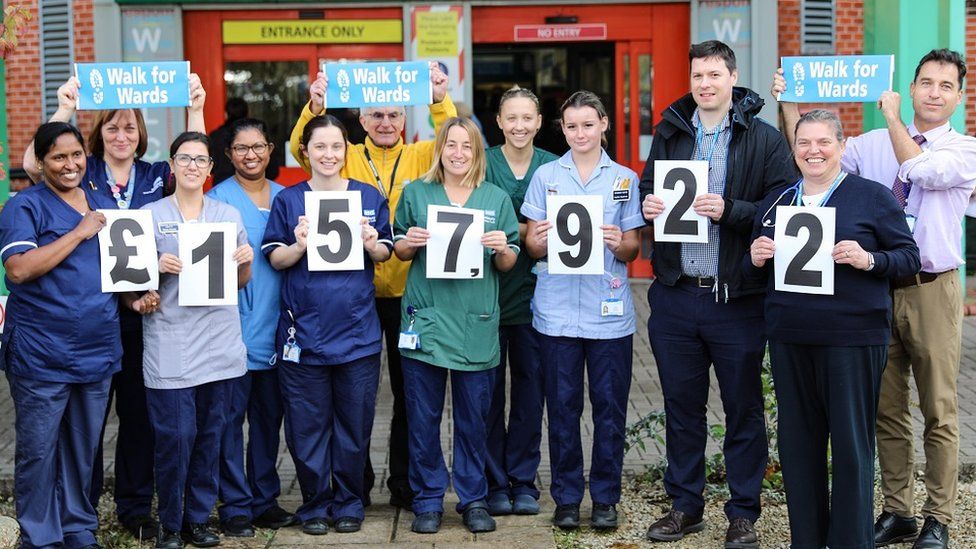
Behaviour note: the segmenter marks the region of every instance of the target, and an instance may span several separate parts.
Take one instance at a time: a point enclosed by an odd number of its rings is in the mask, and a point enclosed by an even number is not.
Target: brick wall
[[[863,0],[837,0],[835,6],[835,41],[835,55],[859,55],[864,53],[863,21]],[[779,0],[778,20],[779,24],[779,55],[784,56],[801,55],[800,10],[800,0]],[[803,109],[823,108],[838,112],[847,135],[856,135],[862,133],[864,104],[859,103],[849,104],[804,104]]]
[[[976,130],[976,7],[967,7],[965,40],[966,44],[967,77],[965,84],[965,115],[966,133],[973,134]]]
[[[24,28],[17,49],[6,60],[6,85],[9,150],[11,167],[21,168],[24,151],[38,125],[45,120],[42,110],[38,11],[36,2],[20,2],[30,9],[32,18]],[[72,19],[74,23],[74,57],[76,62],[89,62],[94,61],[93,0],[72,0]],[[90,127],[91,114],[83,113],[76,119],[85,134]]]

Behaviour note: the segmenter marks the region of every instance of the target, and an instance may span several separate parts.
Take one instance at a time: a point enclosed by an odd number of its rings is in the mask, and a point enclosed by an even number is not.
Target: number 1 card
[[[178,243],[179,257],[182,262],[182,269],[179,275],[179,289],[178,305],[183,306],[238,305],[238,278],[237,265],[233,258],[233,254],[237,247],[237,227],[235,223],[221,222],[223,223],[180,223],[178,230]]]
[[[665,209],[653,223],[655,241],[661,242],[708,243],[708,218],[694,212],[692,204],[697,196],[707,193],[708,183],[708,161],[667,161],[661,160],[654,163],[654,194],[664,201]]]

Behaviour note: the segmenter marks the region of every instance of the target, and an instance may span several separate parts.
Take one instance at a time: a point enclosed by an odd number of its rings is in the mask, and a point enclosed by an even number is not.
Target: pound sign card
[[[432,88],[430,80],[430,68],[428,62],[366,62],[362,63],[325,63],[322,68],[328,79],[328,86],[326,94],[326,105],[330,108],[353,108],[404,105],[429,105],[432,100]]]
[[[883,92],[892,89],[894,62],[894,55],[863,55],[859,56],[830,56],[784,57],[780,59],[786,82],[786,91],[780,94],[779,101],[786,102],[873,102],[878,100]]]
[[[185,107],[190,105],[189,84],[190,67],[187,61],[170,62],[112,63],[81,63],[75,64],[76,75],[80,82],[77,106],[77,110],[95,110],[141,108]]]

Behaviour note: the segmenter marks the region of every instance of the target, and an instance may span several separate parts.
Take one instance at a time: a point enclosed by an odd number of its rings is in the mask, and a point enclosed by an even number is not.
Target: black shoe
[[[279,506],[275,505],[266,510],[253,520],[253,526],[261,528],[277,529],[297,524],[298,520],[296,515],[288,512]]]
[[[500,492],[489,495],[487,502],[488,513],[492,516],[498,516],[509,515],[513,513],[513,503],[507,492]]]
[[[876,547],[880,547],[912,540],[918,535],[918,526],[915,517],[903,517],[887,511],[881,513],[876,522],[874,528],[874,539]]]
[[[947,525],[930,516],[926,516],[920,533],[913,546],[912,549],[947,549],[949,534]]]
[[[158,530],[156,538],[155,549],[183,549],[184,546],[179,533],[174,531],[170,531],[161,527]]]
[[[478,501],[467,506],[462,515],[463,523],[471,533],[478,533],[495,531],[496,527],[496,521],[488,514],[487,504],[483,501]]]
[[[757,532],[752,521],[744,517],[737,517],[730,520],[729,526],[726,534],[725,549],[759,549],[759,541]]]
[[[158,524],[151,516],[142,515],[124,519],[120,519],[120,523],[123,528],[137,540],[151,540],[157,537],[158,529]]]
[[[391,506],[407,510],[411,510],[414,497],[414,492],[410,489],[409,484],[398,484],[390,487],[390,498],[389,502]]]
[[[230,518],[225,521],[221,521],[221,528],[225,536],[232,537],[255,537],[254,527],[248,517],[243,515],[239,515]]]
[[[614,505],[602,504],[598,504],[594,503],[591,515],[591,523],[593,528],[599,530],[609,530],[618,528],[618,516]]]
[[[323,535],[327,534],[329,529],[327,521],[325,518],[314,518],[304,521],[302,528],[303,533],[310,535]]]
[[[336,519],[333,526],[335,531],[338,533],[351,533],[360,531],[362,522],[362,520],[355,517],[341,517]]]
[[[442,513],[434,512],[425,512],[415,516],[411,526],[411,531],[422,534],[433,534],[438,532],[441,524]]]
[[[579,528],[580,524],[580,519],[579,504],[569,504],[567,505],[557,505],[553,517],[553,524],[559,528],[565,530],[569,530]]]
[[[674,541],[679,540],[688,534],[702,531],[705,526],[701,516],[693,517],[675,509],[671,509],[666,515],[650,526],[646,534],[647,539],[653,541]]]
[[[209,528],[208,524],[204,523],[199,523],[195,524],[189,524],[185,525],[181,534],[183,541],[191,544],[197,547],[214,547],[220,544],[220,539],[218,535]]]

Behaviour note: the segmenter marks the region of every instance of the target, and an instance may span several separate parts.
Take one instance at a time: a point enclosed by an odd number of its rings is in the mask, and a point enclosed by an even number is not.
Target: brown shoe
[[[675,509],[671,509],[666,515],[650,526],[646,535],[647,539],[653,541],[673,541],[680,540],[687,534],[698,532],[704,530],[704,522],[701,516],[693,517]]]
[[[738,517],[730,520],[726,536],[725,549],[757,549],[759,546],[758,535],[752,522],[744,517]]]

